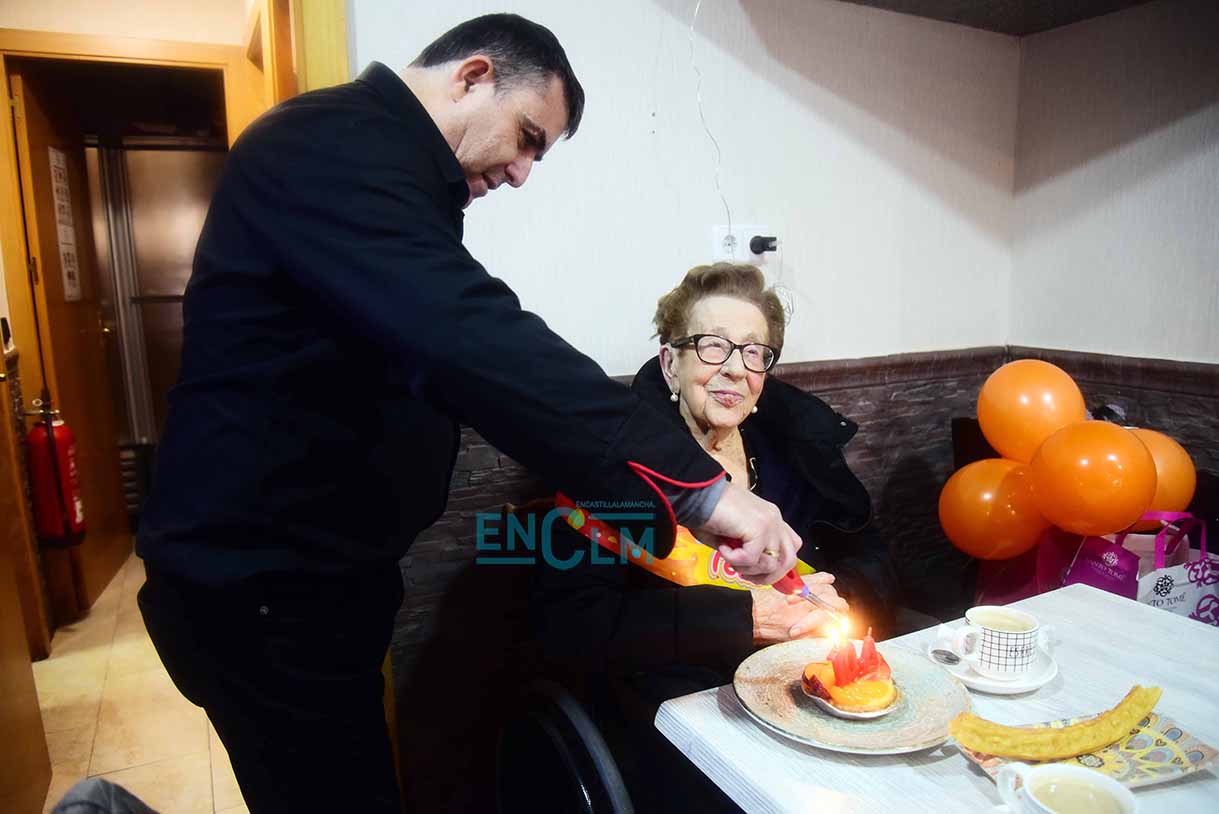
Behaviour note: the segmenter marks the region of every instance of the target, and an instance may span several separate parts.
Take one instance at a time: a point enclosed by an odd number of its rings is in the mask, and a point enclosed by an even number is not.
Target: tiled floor
[[[48,811],[76,781],[99,775],[128,789],[162,814],[248,814],[226,753],[202,710],[187,702],[177,691],[160,662],[146,632],[136,602],[136,594],[144,579],[143,563],[133,556],[118,573],[83,622],[59,629],[54,636],[51,657],[33,665],[54,774],[44,811]]]

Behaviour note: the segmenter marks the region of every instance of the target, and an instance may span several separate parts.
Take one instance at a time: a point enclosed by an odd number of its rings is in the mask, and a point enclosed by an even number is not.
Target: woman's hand
[[[828,613],[797,596],[783,594],[776,590],[753,590],[753,636],[755,644],[766,645],[801,638],[818,636],[829,632],[828,627],[833,621]],[[833,586],[834,575],[826,572],[820,572],[802,577],[811,592],[841,612],[846,612],[849,608],[847,602],[839,596]]]

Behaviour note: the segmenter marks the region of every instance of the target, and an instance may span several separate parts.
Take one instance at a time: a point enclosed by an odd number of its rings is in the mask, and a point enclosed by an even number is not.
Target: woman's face
[[[744,367],[740,351],[734,351],[722,365],[702,363],[692,346],[675,349],[663,344],[660,353],[661,367],[671,392],[678,392],[680,408],[684,417],[704,431],[736,427],[750,415],[764,386],[766,374],[751,371]],[[754,342],[769,343],[769,334],[766,320],[761,310],[752,303],[729,296],[711,296],[696,302],[688,316],[686,335],[714,334],[727,338],[736,345]]]

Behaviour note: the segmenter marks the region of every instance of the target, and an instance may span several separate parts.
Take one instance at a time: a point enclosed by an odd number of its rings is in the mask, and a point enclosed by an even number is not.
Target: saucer
[[[1038,647],[1029,671],[1022,677],[1012,680],[999,680],[982,676],[964,662],[949,666],[937,661],[935,663],[955,677],[969,689],[979,692],[997,695],[1011,695],[1031,692],[1049,683],[1058,673],[1058,666],[1055,659],[1043,647]],[[938,646],[932,642],[925,651],[928,658],[934,660],[930,651]]]

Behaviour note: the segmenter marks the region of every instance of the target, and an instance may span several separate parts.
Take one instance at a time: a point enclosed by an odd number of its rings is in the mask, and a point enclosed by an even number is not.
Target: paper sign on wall
[[[64,301],[73,302],[81,300],[80,272],[75,239],[75,228],[72,214],[71,197],[66,157],[63,152],[53,147],[48,147],[49,155],[57,229],[57,236],[63,281]]]

